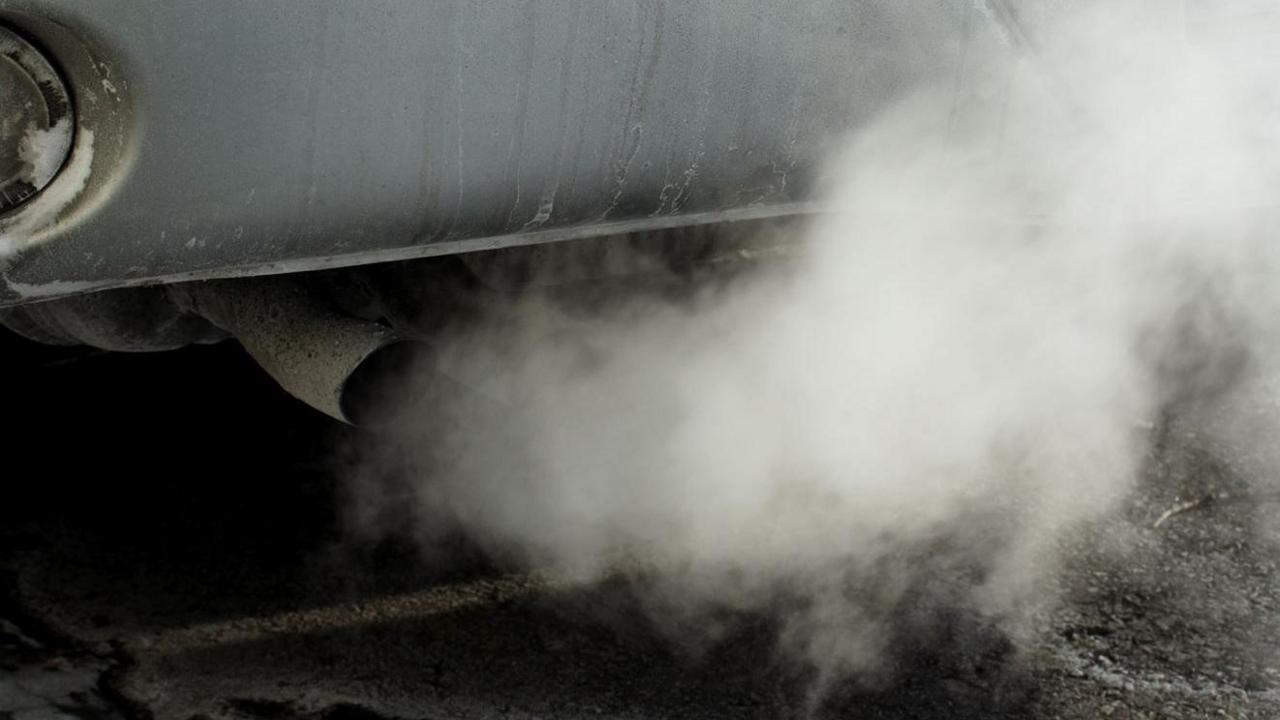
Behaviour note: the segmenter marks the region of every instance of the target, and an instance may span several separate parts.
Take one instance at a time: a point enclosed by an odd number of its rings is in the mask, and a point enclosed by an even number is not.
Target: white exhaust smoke
[[[1046,596],[1061,549],[1075,530],[1114,511],[1134,488],[1157,429],[1169,413],[1207,423],[1262,466],[1274,467],[1275,412],[1257,389],[1279,373],[1280,247],[1272,237],[1280,192],[1280,64],[1267,42],[1241,46],[1202,32],[1211,3],[1108,2],[1022,15],[1017,33],[1005,26],[994,51],[966,59],[985,72],[990,98],[958,105],[953,77],[915,88],[855,136],[828,169],[824,199],[831,211],[808,224],[799,266],[680,302],[643,301],[584,316],[533,300],[442,350],[473,368],[491,368],[502,397],[431,410],[429,432],[388,439],[363,455],[355,483],[359,526],[376,532],[385,498],[368,478],[386,471],[409,473],[419,533],[455,523],[498,555],[590,580],[640,566],[654,614],[685,627],[723,611],[783,611],[781,647],[806,660],[827,679],[876,670],[907,606],[936,595],[993,619],[1014,621]],[[462,430],[442,439],[442,416]]]

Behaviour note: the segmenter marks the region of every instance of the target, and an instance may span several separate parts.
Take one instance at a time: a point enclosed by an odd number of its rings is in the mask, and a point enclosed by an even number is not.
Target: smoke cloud
[[[498,557],[583,580],[629,574],[658,619],[686,629],[731,612],[779,612],[780,648],[830,678],[875,672],[893,640],[923,602],[943,601],[1010,625],[1052,596],[1047,589],[1072,534],[1117,510],[1134,490],[1158,438],[1171,424],[1201,427],[1260,470],[1277,467],[1273,378],[1279,377],[1276,212],[1280,50],[1246,33],[1279,18],[1235,4],[1176,2],[1029,5],[1015,17],[991,3],[975,5],[985,42],[971,44],[963,94],[953,74],[911,88],[835,152],[820,183],[826,212],[791,230],[797,251],[775,267],[672,299],[651,294],[583,309],[533,293],[441,341],[440,364],[467,392],[423,410],[407,429],[387,432],[362,453],[355,475],[354,526],[381,533],[393,507],[427,543],[443,528],[460,527]],[[399,477],[399,494],[374,477]]]

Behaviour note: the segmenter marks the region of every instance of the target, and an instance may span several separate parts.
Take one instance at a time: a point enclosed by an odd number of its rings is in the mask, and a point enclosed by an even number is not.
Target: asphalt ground
[[[1264,532],[1280,504],[1247,495],[1245,483],[1205,450],[1177,483],[1162,481],[1160,468],[1120,513],[1095,525],[1068,550],[1056,601],[1015,636],[961,610],[939,605],[900,644],[884,674],[842,681],[814,698],[812,677],[777,654],[775,616],[743,616],[716,644],[690,650],[653,622],[625,580],[580,584],[488,560],[463,534],[425,551],[410,538],[354,536],[347,523],[343,454],[361,434],[318,415],[280,391],[232,342],[152,355],[121,355],[36,347],[6,335],[0,352],[6,371],[1,439],[6,457],[0,513],[0,718],[325,718],[1133,718],[1280,717],[1280,622],[1274,533]],[[1150,527],[1157,516],[1190,492],[1223,498]],[[1125,537],[1124,553],[1111,550],[1115,537]]]

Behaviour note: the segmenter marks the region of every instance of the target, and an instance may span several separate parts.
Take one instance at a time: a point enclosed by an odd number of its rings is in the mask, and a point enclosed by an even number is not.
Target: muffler
[[[35,342],[57,345],[85,345],[113,351],[140,352],[169,350],[196,343],[213,343],[233,336],[282,388],[313,407],[341,421],[358,425],[385,424],[419,400],[415,390],[428,390],[432,374],[414,373],[417,365],[428,360],[428,344],[395,329],[389,322],[367,319],[383,315],[377,307],[347,312],[335,304],[345,285],[307,282],[292,276],[272,276],[114,290],[0,309],[0,324]]]
[[[248,353],[290,394],[336,419],[356,425],[378,424],[391,418],[396,410],[411,404],[413,367],[424,358],[426,344],[407,337],[389,325],[344,314],[330,306],[301,283],[283,276],[189,283],[167,288],[176,305],[187,312],[201,317],[238,340]]]

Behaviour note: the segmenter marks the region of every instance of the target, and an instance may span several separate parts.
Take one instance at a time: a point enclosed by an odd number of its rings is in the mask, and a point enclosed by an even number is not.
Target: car
[[[846,135],[926,77],[954,76],[957,103],[985,93],[981,71],[965,57],[1019,42],[1015,15],[1001,2],[902,3],[895,0],[804,0],[782,3],[731,0],[291,1],[0,0],[0,196],[0,323],[37,341],[128,351],[160,350],[236,337],[287,390],[336,419],[357,420],[350,379],[375,356],[383,367],[410,331],[362,301],[343,301],[355,285],[400,305],[433,279],[386,266],[457,257],[483,279],[498,253],[524,247],[662,235],[677,248],[700,228],[723,228],[820,211],[821,167]]]

